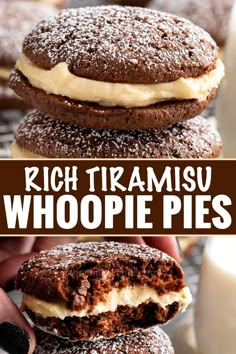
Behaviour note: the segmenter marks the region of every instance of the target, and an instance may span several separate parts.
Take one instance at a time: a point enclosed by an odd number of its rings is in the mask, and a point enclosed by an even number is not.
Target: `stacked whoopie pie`
[[[185,310],[191,300],[191,294],[185,283],[183,271],[180,266],[175,260],[163,253],[147,246],[136,245],[113,242],[89,242],[59,246],[48,251],[44,251],[25,262],[19,270],[16,281],[17,288],[22,290],[22,309],[27,312],[36,327],[37,344],[35,354],[175,354],[168,336],[157,326],[165,323],[174,317],[179,310]]]
[[[18,95],[39,110],[30,113],[23,119],[15,135],[15,140],[12,145],[12,156],[20,158],[32,157],[37,158],[203,158],[217,158],[221,153],[221,140],[217,131],[204,119],[198,116],[209,104],[215,96],[217,88],[224,74],[224,67],[218,56],[218,46],[205,31],[183,18],[149,9],[132,7],[102,6],[65,10],[41,23],[24,39],[22,53],[10,78],[10,85]]]

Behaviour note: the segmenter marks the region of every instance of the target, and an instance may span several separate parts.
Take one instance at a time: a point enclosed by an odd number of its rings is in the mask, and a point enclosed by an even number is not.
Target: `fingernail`
[[[183,259],[184,258],[184,254],[179,240],[178,237],[176,239],[179,253],[181,258]]]
[[[12,323],[7,321],[0,324],[0,348],[1,348],[5,351],[10,354],[27,354],[29,353],[30,345],[30,339],[28,335],[24,330]]]

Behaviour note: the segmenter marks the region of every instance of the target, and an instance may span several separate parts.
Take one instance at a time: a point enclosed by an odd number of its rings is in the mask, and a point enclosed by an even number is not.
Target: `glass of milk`
[[[217,101],[217,115],[218,125],[223,141],[223,156],[227,158],[232,158],[236,157],[236,140],[235,136],[236,126],[236,62],[236,2],[235,0],[234,5],[232,12],[227,43],[224,56],[225,72],[226,74],[224,78],[220,87],[218,100]]]
[[[212,237],[208,240],[203,257],[201,271],[199,290],[195,307],[195,330],[198,348],[198,354],[236,354],[236,236],[224,236],[222,237]]]

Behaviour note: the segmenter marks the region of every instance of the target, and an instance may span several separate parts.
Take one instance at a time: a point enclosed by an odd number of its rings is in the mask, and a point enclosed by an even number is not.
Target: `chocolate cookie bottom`
[[[112,338],[119,334],[125,334],[139,328],[147,328],[159,324],[163,324],[173,318],[178,311],[179,307],[179,303],[176,302],[164,308],[157,304],[152,303],[142,304],[135,308],[127,306],[119,306],[115,312],[108,312],[102,313],[96,316],[82,317],[67,317],[63,320],[54,317],[46,318],[41,317],[29,310],[26,311],[29,316],[36,326],[54,334],[72,341],[98,339],[99,337],[106,338]]]
[[[42,90],[32,86],[19,70],[14,70],[10,78],[10,86],[18,94],[30,104],[41,111],[46,113],[52,119],[64,121],[66,123],[75,124],[83,127],[99,129],[121,129],[125,130],[138,129],[149,129],[165,127],[181,122],[198,115],[206,108],[216,95],[216,89],[212,90],[205,101],[199,101],[195,99],[187,100],[164,101],[147,107],[131,108],[130,109],[118,107],[104,107],[97,104],[73,100],[69,98],[52,94],[48,94]]]
[[[118,130],[102,130],[83,128],[76,125],[70,125],[59,121],[51,120],[47,115],[37,111],[33,111],[27,115],[21,122],[15,134],[15,142],[12,147],[12,156],[16,158],[24,158],[31,157],[38,158],[42,157],[53,158],[216,158],[220,155],[222,144],[219,134],[215,128],[203,118],[199,117],[194,118],[182,123],[176,124],[168,128],[158,129],[126,131]]]
[[[88,341],[82,341],[75,343],[70,342],[48,334],[35,328],[37,344],[34,354],[101,354],[133,354],[137,353],[142,354],[174,354],[174,350],[169,338],[163,330],[156,326],[145,330],[141,329],[126,335],[120,335],[111,340]]]

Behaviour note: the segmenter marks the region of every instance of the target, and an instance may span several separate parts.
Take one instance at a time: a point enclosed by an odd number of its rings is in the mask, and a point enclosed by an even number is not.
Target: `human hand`
[[[78,237],[19,237],[5,237],[0,239],[0,286],[4,287],[8,281],[14,278],[19,268],[24,261],[36,253],[44,249],[48,249],[57,245],[78,241]],[[24,354],[33,353],[35,345],[35,339],[33,331],[17,307],[7,296],[1,288],[0,291],[0,347],[2,347],[10,353],[14,353]],[[145,237],[138,236],[134,237],[108,237],[105,239],[129,243],[145,244],[163,251],[174,257],[177,261],[181,261],[177,242],[174,237]],[[11,341],[13,337],[15,341]]]
[[[0,240],[0,287],[6,288],[7,283],[15,278],[16,274],[22,263],[40,251],[48,249],[60,244],[64,244],[78,241],[78,237],[72,237],[66,236],[68,237],[1,237]]]
[[[33,353],[35,346],[35,337],[32,329],[18,308],[1,288],[0,290],[0,348],[2,348],[10,354],[29,354]]]

